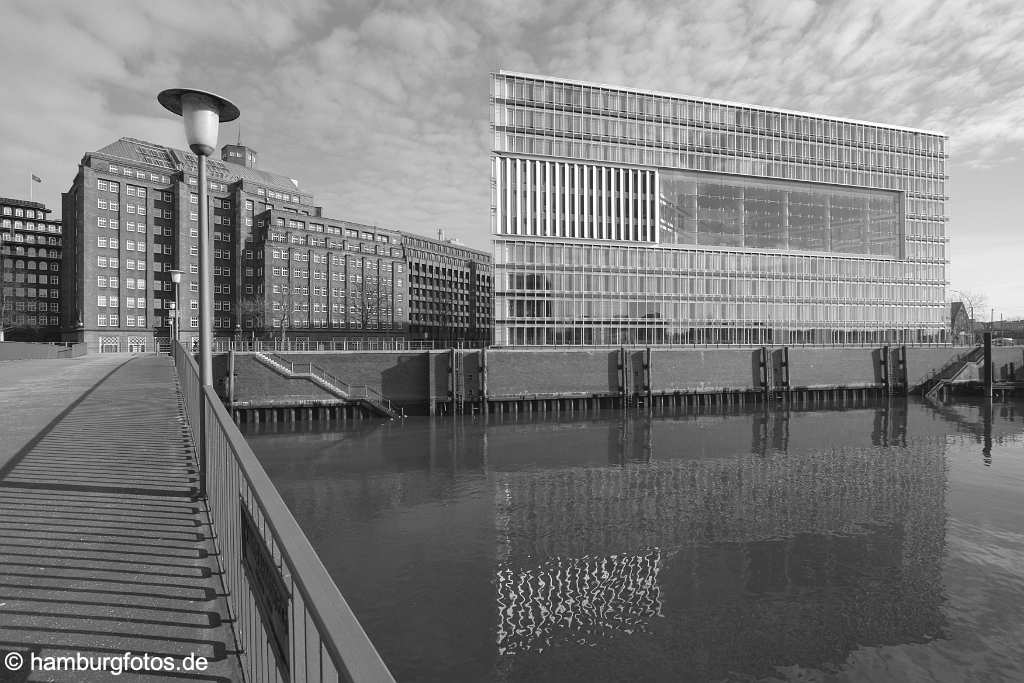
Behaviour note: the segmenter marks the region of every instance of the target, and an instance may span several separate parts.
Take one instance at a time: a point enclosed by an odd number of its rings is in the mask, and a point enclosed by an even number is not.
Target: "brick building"
[[[312,195],[301,191],[294,179],[257,169],[258,153],[241,144],[223,146],[220,159],[208,161],[213,283],[213,332],[217,338],[272,338],[285,331],[287,337],[315,340],[406,337],[409,328],[410,302],[416,301],[428,339],[490,339],[490,268],[488,255],[450,243],[323,216]],[[199,317],[198,249],[198,165],[192,153],[131,138],[123,138],[83,157],[71,188],[63,196],[65,240],[63,263],[61,327],[64,339],[87,342],[92,351],[150,350],[157,338],[169,339],[175,293],[170,271],[177,269],[184,273],[177,292],[181,340],[198,339]],[[411,294],[406,253],[413,254],[416,276],[415,295]],[[442,333],[442,325],[455,325],[455,333]]]
[[[48,216],[52,212],[42,203],[9,198],[0,198],[0,283],[0,327],[7,339],[40,340],[56,340],[59,336],[61,258],[63,231],[61,220]]]
[[[309,339],[330,339],[369,335],[392,337],[404,335],[408,324],[407,285],[401,240],[397,233],[375,227],[321,217],[311,218],[272,208],[257,215],[255,235],[244,255],[241,322],[246,334],[256,336],[258,331],[294,335]]]
[[[492,268],[490,254],[466,247],[454,240],[444,238],[443,232],[439,231],[438,239],[401,232],[409,271],[409,332],[411,338],[430,340],[444,344],[450,343],[489,344],[492,337]]]
[[[184,272],[178,292],[182,340],[198,337],[198,168],[195,154],[131,138],[123,138],[83,157],[71,188],[63,196],[66,232],[63,325],[65,338],[87,342],[93,350],[129,350],[150,348],[155,337],[169,337],[174,289],[169,272],[176,268]],[[319,214],[310,194],[301,192],[293,179],[256,169],[257,153],[241,145],[226,145],[222,150],[222,161],[210,160],[208,168],[212,244],[214,334],[228,337],[239,329],[234,304],[243,282],[242,258],[246,243],[251,243],[255,214],[275,208],[302,215]]]

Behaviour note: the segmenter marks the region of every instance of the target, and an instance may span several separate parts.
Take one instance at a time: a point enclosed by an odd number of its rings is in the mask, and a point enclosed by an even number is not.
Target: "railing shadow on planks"
[[[206,499],[228,604],[246,680],[296,683],[345,681],[353,683],[394,682],[393,677],[250,447],[211,387],[201,388],[198,364],[181,344],[174,344],[174,359],[186,414],[201,449],[200,411],[206,411],[205,458],[196,453],[206,485]]]

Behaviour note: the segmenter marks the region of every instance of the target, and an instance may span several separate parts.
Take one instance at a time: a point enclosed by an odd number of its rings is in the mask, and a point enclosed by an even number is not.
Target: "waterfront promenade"
[[[235,641],[228,620],[209,524],[203,503],[194,501],[197,478],[190,436],[184,419],[172,361],[167,356],[114,354],[86,356],[78,359],[0,362],[0,658],[18,651],[27,663],[14,673],[0,660],[0,681],[108,681],[109,672],[28,672],[29,656],[44,658],[81,654],[91,658],[132,656],[171,657],[178,671],[126,673],[117,679],[132,681],[165,680],[240,681]],[[209,659],[207,670],[181,670],[182,660],[191,654]]]

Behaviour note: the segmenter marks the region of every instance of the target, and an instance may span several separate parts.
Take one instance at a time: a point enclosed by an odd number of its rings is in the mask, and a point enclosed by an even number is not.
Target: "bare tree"
[[[253,337],[254,339],[257,328],[262,331],[265,326],[265,305],[263,297],[257,294],[244,295],[240,300],[238,305],[239,317],[239,323],[247,322],[250,323]]]
[[[274,293],[273,302],[274,312],[280,314],[280,340],[283,344],[286,340],[286,330],[291,325],[293,312],[297,309],[296,303],[292,289],[289,285],[281,285],[278,293]]]
[[[0,287],[0,342],[6,341],[6,335],[7,331],[13,329],[13,297],[9,294],[10,288],[5,285]]]
[[[978,312],[983,312],[988,305],[988,297],[984,293],[972,290],[951,290],[951,301],[961,301],[968,313],[969,319],[969,332],[973,338],[975,330],[974,328]]]

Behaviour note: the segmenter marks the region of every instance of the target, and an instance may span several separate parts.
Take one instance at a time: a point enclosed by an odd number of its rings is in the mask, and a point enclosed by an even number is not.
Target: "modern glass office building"
[[[946,138],[942,133],[548,77],[502,71],[491,75],[495,343],[499,345],[708,344],[863,344],[944,342],[949,335],[946,311]]]

